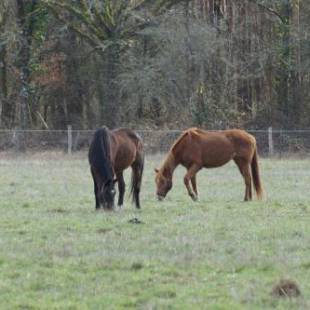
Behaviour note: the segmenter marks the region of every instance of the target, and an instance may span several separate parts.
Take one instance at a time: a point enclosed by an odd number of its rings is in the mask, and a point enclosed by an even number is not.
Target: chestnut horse
[[[172,187],[172,178],[175,168],[180,164],[188,169],[184,179],[184,183],[187,189],[189,195],[193,200],[197,200],[198,196],[196,181],[196,173],[203,168],[215,168],[223,165],[232,160],[236,163],[245,182],[245,194],[244,201],[252,200],[252,181],[258,198],[262,199],[263,192],[259,173],[257,147],[255,138],[251,135],[244,131],[236,129],[212,132],[205,131],[195,128],[190,128],[182,133],[172,146],[160,169],[155,169],[156,175],[157,196],[159,200],[163,200],[168,192]],[[190,186],[191,181],[192,189]]]
[[[114,198],[116,193],[115,188],[115,182],[118,182],[119,195],[118,202],[118,206],[122,207],[124,198],[125,188],[125,184],[123,175],[123,171],[130,166],[132,169],[131,192],[133,199],[137,208],[140,208],[140,203],[139,196],[144,165],[144,156],[142,140],[135,132],[129,129],[122,128],[109,131],[108,127],[103,127],[95,131],[93,139],[91,143],[88,156],[92,175],[94,183],[94,190],[96,203],[95,208],[99,209],[101,204],[106,209],[110,210],[114,208]]]

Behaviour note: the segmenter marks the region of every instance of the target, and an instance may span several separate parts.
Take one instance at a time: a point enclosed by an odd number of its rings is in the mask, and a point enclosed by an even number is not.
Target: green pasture
[[[310,159],[261,159],[260,164],[263,184],[266,191],[266,201],[243,203],[244,189],[243,180],[233,163],[218,169],[201,171],[198,175],[200,198],[198,202],[192,202],[186,193],[183,183],[184,169],[178,168],[174,177],[174,187],[164,202],[160,203],[155,200],[153,168],[160,163],[162,156],[147,157],[141,198],[142,210],[138,211],[132,206],[127,193],[124,209],[118,212],[95,212],[94,207],[93,186],[86,155],[39,154],[12,158],[1,154],[0,167],[0,309],[230,309],[310,309]],[[277,297],[271,294],[272,288],[280,279],[291,279],[297,283],[302,295],[296,298]],[[142,224],[129,222],[136,217]],[[130,174],[126,173],[127,187]]]

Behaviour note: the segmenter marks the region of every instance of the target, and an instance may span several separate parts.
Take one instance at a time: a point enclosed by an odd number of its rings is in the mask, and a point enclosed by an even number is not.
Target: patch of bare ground
[[[288,298],[297,297],[301,295],[301,294],[300,290],[296,282],[292,280],[285,279],[281,279],[276,285],[275,284],[272,290],[272,295],[276,297],[290,297]]]

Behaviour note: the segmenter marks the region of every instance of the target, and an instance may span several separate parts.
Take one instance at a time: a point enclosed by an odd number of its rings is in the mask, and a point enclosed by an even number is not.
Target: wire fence
[[[52,150],[60,150],[70,154],[79,151],[87,151],[93,136],[94,130],[73,130],[69,125],[67,130],[0,130],[0,152],[8,151],[21,152],[29,151],[36,152]],[[260,155],[267,156],[280,156],[297,155],[307,156],[310,151],[310,130],[277,130],[269,128],[265,130],[248,130],[248,132],[255,136],[257,143]],[[143,138],[146,153],[150,154],[167,152],[174,141],[180,134],[183,130],[137,130],[136,132]]]

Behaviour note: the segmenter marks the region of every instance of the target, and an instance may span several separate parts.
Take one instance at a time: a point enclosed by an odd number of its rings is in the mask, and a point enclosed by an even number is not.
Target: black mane
[[[108,127],[103,127],[96,130],[90,147],[88,156],[90,165],[98,171],[105,184],[109,181],[113,180],[114,175],[110,155],[110,133]]]

